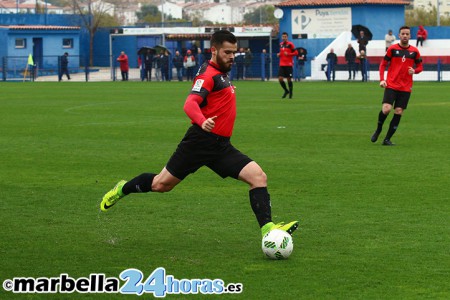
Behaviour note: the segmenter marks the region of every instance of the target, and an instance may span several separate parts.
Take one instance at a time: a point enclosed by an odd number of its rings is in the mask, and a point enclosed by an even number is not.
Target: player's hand
[[[215,119],[218,117],[216,116],[209,118],[204,121],[201,126],[203,130],[207,132],[211,132],[215,125]]]
[[[277,57],[280,57],[280,53],[277,53]]]
[[[409,75],[411,75],[415,74],[415,72],[414,68],[410,67],[409,67],[408,71]]]
[[[381,83],[379,84],[381,88],[386,88],[387,84],[385,80],[379,82]]]

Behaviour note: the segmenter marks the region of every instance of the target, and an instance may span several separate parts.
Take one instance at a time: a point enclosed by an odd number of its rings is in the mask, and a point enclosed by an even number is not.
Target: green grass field
[[[281,90],[277,82],[235,82],[238,101],[238,115],[232,141],[235,146],[258,162],[268,175],[274,221],[300,220],[301,224],[294,236],[295,248],[291,257],[283,262],[265,259],[260,248],[260,233],[249,203],[247,185],[232,179],[222,179],[205,167],[189,177],[170,193],[130,195],[107,213],[99,213],[99,200],[119,179],[129,179],[143,172],[160,172],[190,124],[181,107],[189,91],[189,83],[145,83],[137,82],[71,83],[0,83],[0,162],[0,229],[0,282],[17,277],[58,277],[63,272],[76,279],[94,273],[103,273],[110,277],[118,277],[123,270],[134,268],[141,270],[146,277],[160,266],[177,279],[222,279],[227,283],[243,283],[243,294],[213,296],[189,295],[168,295],[172,299],[450,299],[450,104],[447,83],[416,83],[409,106],[393,139],[396,147],[385,147],[369,142],[375,128],[383,91],[375,83],[345,82],[295,83],[294,100],[280,100]],[[133,298],[129,295],[101,294],[17,295],[0,288],[0,299],[102,299]],[[381,137],[388,130],[389,116]]]

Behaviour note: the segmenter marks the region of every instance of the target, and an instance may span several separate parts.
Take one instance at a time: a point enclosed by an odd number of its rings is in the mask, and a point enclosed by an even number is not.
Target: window
[[[26,39],[24,38],[16,38],[15,41],[15,48],[26,48]]]
[[[64,38],[63,41],[63,48],[73,48],[73,39],[71,38]]]

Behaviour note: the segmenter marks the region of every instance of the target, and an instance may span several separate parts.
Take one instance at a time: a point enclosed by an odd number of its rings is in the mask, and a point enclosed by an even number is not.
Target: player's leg
[[[410,96],[410,93],[406,92],[397,92],[397,95],[394,108],[394,115],[390,123],[389,129],[383,142],[383,145],[387,145],[389,146],[394,145],[390,140],[395,133],[399,125],[402,115],[408,104]]]
[[[284,81],[284,77],[286,77],[284,73],[285,73],[284,70],[285,68],[282,66],[279,67],[278,75],[278,79],[280,84],[284,91],[282,98],[285,98],[289,93],[288,89],[287,88],[286,83]]]
[[[391,89],[385,89],[384,94],[382,106],[382,108],[378,115],[377,128],[373,134],[371,138],[371,142],[376,142],[382,130],[383,125],[385,121],[393,106],[394,101],[395,97],[395,92]]]
[[[289,98],[291,99],[293,95],[293,84],[292,80],[293,74],[293,68],[291,67],[287,67],[288,74],[285,75],[287,75],[287,79],[289,90]]]
[[[243,168],[239,174],[238,179],[249,184],[250,189],[249,194],[251,206],[259,224],[263,236],[273,229],[281,229],[291,234],[298,228],[298,221],[294,221],[287,224],[282,223],[274,224],[272,221],[270,195],[267,189],[267,177],[263,170],[256,162],[252,161]]]

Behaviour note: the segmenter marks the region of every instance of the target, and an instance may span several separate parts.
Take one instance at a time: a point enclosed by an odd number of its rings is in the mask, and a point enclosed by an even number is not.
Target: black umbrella
[[[156,52],[154,48],[145,46],[143,47],[142,47],[138,50],[137,54],[139,55],[143,55],[148,53],[153,54],[157,53]]]
[[[362,25],[354,25],[353,24],[351,32],[357,40],[360,36],[360,31],[363,31],[365,36],[367,39],[368,40],[372,40],[373,35],[372,34],[370,30],[366,27]]]
[[[306,56],[307,53],[307,50],[306,49],[302,47],[299,47],[295,49],[299,52],[297,53],[300,53],[301,48]]]
[[[162,45],[157,45],[155,46],[154,47],[154,48],[158,54],[162,51],[165,52],[163,51],[168,51],[169,54],[171,54],[170,50],[166,47]]]

